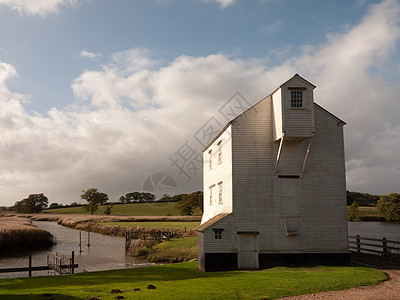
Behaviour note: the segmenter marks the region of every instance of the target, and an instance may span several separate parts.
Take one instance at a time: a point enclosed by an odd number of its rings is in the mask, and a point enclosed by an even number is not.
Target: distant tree
[[[59,206],[59,204],[57,203],[51,203],[49,206],[50,209],[58,208]]]
[[[76,202],[72,202],[70,205],[70,207],[76,207],[80,205]]]
[[[122,195],[119,199],[119,202],[124,203],[126,203],[126,198],[123,196]]]
[[[21,213],[39,213],[45,208],[48,206],[48,198],[42,193],[38,194],[31,194],[26,198],[20,201],[16,202],[14,206],[14,210]]]
[[[107,205],[104,213],[107,215],[111,215],[111,210],[113,206],[113,205],[112,203],[108,203]]]
[[[352,221],[358,218],[359,214],[359,206],[357,202],[358,201],[354,201],[350,206],[348,210],[348,216],[351,222]]]
[[[347,205],[350,206],[355,200],[361,206],[376,206],[379,199],[379,196],[377,195],[373,195],[366,193],[355,192],[347,191]]]
[[[386,195],[382,195],[379,200],[377,206],[377,208],[380,214],[388,221],[400,221],[400,194],[396,193],[391,193]]]
[[[157,201],[162,202],[171,202],[172,198],[172,197],[167,194],[165,194]]]
[[[85,191],[86,190],[82,190],[83,194],[81,194],[81,199],[86,201],[89,203],[83,205],[83,209],[87,212],[94,214],[95,211],[97,211],[99,205],[105,204],[108,200],[108,195],[104,193],[99,192],[96,188],[90,188]]]
[[[199,191],[191,194],[184,194],[176,195],[175,199],[180,199],[176,206],[177,210],[182,214],[180,215],[192,215],[194,211],[196,208],[200,208],[202,207],[203,197],[203,193]]]

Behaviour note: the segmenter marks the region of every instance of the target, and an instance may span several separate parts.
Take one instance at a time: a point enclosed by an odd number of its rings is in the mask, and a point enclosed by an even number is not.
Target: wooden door
[[[240,234],[239,237],[240,246],[239,248],[238,263],[239,269],[256,269],[258,268],[258,264],[257,241],[257,235],[255,234]]]

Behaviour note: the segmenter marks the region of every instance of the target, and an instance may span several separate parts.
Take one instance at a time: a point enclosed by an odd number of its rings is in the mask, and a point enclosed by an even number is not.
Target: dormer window
[[[301,90],[292,90],[291,93],[291,108],[303,108],[303,91]]]

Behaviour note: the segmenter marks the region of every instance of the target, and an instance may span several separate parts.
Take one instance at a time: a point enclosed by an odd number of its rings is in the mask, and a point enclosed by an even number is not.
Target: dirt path
[[[368,299],[375,300],[380,299],[384,300],[391,299],[400,299],[400,263],[394,263],[381,260],[372,259],[368,257],[358,257],[353,259],[354,262],[366,265],[380,270],[384,272],[388,275],[389,279],[381,284],[370,286],[352,288],[347,290],[331,291],[312,294],[308,294],[283,298],[286,299],[291,299],[295,300],[304,299],[362,299]]]

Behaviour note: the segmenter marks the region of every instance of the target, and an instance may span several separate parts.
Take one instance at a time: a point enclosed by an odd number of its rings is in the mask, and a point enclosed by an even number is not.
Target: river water
[[[116,237],[90,232],[90,245],[88,248],[88,233],[84,231],[81,232],[82,247],[81,245],[82,252],[80,254],[79,239],[79,231],[59,225],[55,222],[41,222],[33,221],[32,223],[38,227],[45,229],[52,233],[57,238],[57,244],[45,251],[40,251],[32,253],[32,266],[45,266],[47,263],[47,252],[53,253],[58,252],[70,257],[73,250],[75,254],[75,261],[79,266],[74,272],[97,271],[115,269],[130,268],[149,265],[150,264],[140,259],[129,256],[125,254],[125,239],[121,237]],[[28,267],[28,255],[23,256],[0,259],[0,268],[5,268]],[[24,277],[28,276],[28,272],[23,272],[19,273],[0,273],[0,278]],[[48,275],[49,271],[34,271],[31,276],[41,276]]]
[[[348,222],[348,232],[349,236],[354,236],[359,235],[362,237],[378,238],[380,239],[384,237],[389,240],[400,241],[400,223],[380,222],[361,222],[355,221],[353,222]]]

